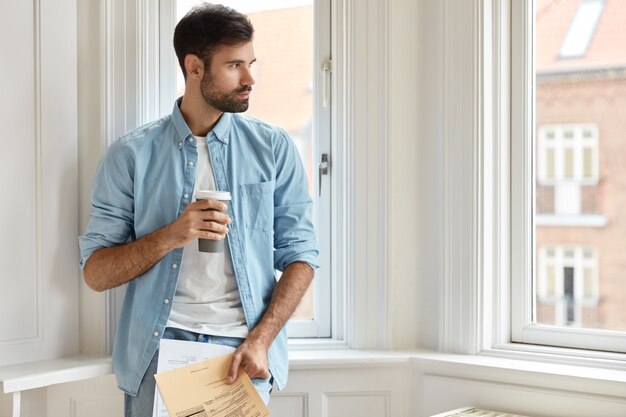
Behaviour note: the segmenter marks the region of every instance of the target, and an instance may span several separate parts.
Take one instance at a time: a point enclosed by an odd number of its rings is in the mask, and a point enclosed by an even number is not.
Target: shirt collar
[[[212,131],[214,133],[218,140],[222,141],[224,144],[228,144],[229,140],[229,133],[232,121],[232,113],[224,113],[213,128]]]
[[[180,105],[182,101],[182,96],[176,100],[172,113],[172,118],[177,134],[174,139],[177,146],[182,141],[184,142],[192,134],[180,110]],[[232,121],[232,113],[223,113],[222,116],[209,134],[213,133],[217,139],[226,144],[229,142],[229,133]]]
[[[175,137],[173,138],[176,145],[180,148],[180,144],[184,142],[188,137],[192,135],[190,130],[183,117],[179,107],[182,101],[182,96],[176,100],[172,113],[172,119],[177,133]]]

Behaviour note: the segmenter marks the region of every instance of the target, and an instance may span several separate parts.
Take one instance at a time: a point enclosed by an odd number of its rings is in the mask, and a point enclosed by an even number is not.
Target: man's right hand
[[[162,230],[168,238],[172,249],[183,247],[189,244],[192,240],[200,238],[212,240],[223,240],[228,232],[228,225],[232,222],[228,215],[221,212],[227,210],[227,205],[217,200],[207,199],[190,203],[176,220]]]

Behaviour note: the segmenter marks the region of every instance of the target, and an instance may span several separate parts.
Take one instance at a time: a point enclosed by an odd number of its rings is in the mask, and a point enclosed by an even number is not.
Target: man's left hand
[[[250,378],[269,379],[270,375],[268,362],[267,349],[262,343],[253,340],[247,339],[235,351],[228,375],[227,381],[229,384],[233,383],[236,379],[240,368],[244,369]]]

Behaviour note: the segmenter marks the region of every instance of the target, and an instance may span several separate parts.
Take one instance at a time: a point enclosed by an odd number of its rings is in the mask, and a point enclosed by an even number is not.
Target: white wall
[[[388,180],[390,205],[389,226],[389,244],[390,270],[387,278],[390,286],[389,323],[391,348],[398,349],[426,348],[437,349],[439,334],[436,316],[439,310],[440,278],[443,273],[442,243],[443,229],[443,200],[442,196],[443,170],[443,9],[442,1],[389,0],[389,62],[388,80],[390,101],[388,139],[390,143]]]
[[[0,54],[4,58],[0,69],[3,97],[0,107],[1,146],[0,161],[0,186],[3,203],[0,207],[0,259],[3,269],[0,279],[0,293],[3,297],[0,309],[0,366],[58,357],[78,352],[78,322],[77,219],[78,213],[77,170],[76,26],[75,0],[64,0],[53,3],[39,1],[21,2],[3,2],[0,17]],[[46,390],[36,390],[23,396],[28,400],[23,409],[34,416],[45,414]],[[5,416],[10,409],[11,397],[0,395],[0,410]]]
[[[10,3],[4,6],[0,21],[0,35],[3,39],[0,51],[5,60],[0,69],[0,77],[3,81],[3,99],[0,106],[1,143],[3,150],[0,154],[0,181],[3,203],[0,209],[0,261],[3,267],[0,283],[0,292],[5,297],[0,307],[0,366],[74,353],[78,350],[77,293],[77,211],[76,57],[75,2],[66,0],[53,7],[43,1]]]

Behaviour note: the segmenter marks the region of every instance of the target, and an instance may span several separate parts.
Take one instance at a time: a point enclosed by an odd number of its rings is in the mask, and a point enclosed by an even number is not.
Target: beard
[[[237,94],[252,91],[252,86],[242,86],[229,92],[220,91],[213,83],[207,73],[205,73],[201,83],[201,92],[204,99],[207,104],[216,109],[223,112],[236,113],[245,112],[249,106],[249,99],[240,99],[236,97]]]

